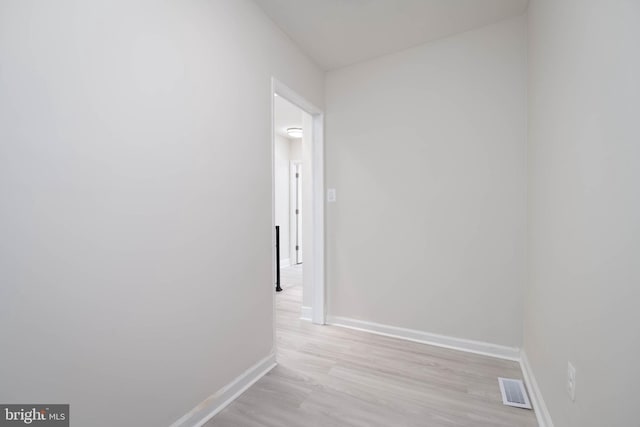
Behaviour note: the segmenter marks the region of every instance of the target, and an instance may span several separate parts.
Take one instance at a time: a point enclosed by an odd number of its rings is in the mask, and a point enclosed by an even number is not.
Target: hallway
[[[533,411],[502,406],[497,377],[522,378],[519,364],[513,362],[416,343],[333,326],[319,326],[299,319],[302,296],[302,275],[300,267],[290,267],[282,270],[283,292],[276,295],[277,319],[277,366],[207,424],[208,427],[307,426],[418,426],[528,427],[537,425]]]

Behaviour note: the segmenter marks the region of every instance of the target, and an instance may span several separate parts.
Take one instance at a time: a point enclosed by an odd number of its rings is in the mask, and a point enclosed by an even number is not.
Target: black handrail
[[[279,229],[280,227],[276,225],[275,227],[276,235],[276,289],[275,287],[276,292],[280,292],[284,289],[281,288],[280,275],[280,246]]]

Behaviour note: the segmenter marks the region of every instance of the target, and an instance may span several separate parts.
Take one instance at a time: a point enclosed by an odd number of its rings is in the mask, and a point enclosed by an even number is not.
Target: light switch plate
[[[332,188],[329,188],[327,191],[327,201],[331,203],[336,202],[336,189]]]

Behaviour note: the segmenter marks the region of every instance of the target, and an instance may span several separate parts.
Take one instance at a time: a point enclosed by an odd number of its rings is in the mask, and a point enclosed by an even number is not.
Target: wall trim
[[[460,338],[442,335],[416,330],[398,327],[338,316],[328,316],[328,323],[332,325],[338,326],[411,341],[451,349],[457,350],[514,361],[520,361],[520,349],[518,348],[505,346]]]
[[[201,427],[207,422],[231,403],[245,391],[276,366],[276,358],[274,352],[251,367],[231,382],[196,406],[196,407],[172,424],[170,427]]]
[[[312,307],[304,306],[302,306],[301,309],[301,320],[312,321],[312,316],[313,310],[312,312]]]
[[[539,388],[531,366],[524,350],[521,351],[520,363],[528,393],[533,406],[539,427],[554,427],[550,414],[542,396],[542,394]]]

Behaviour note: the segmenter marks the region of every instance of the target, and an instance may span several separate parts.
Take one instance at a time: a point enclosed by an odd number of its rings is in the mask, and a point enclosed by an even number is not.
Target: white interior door
[[[290,237],[291,245],[290,247],[292,264],[299,264],[303,263],[302,238],[302,164],[299,162],[292,162],[291,167],[291,233]]]

